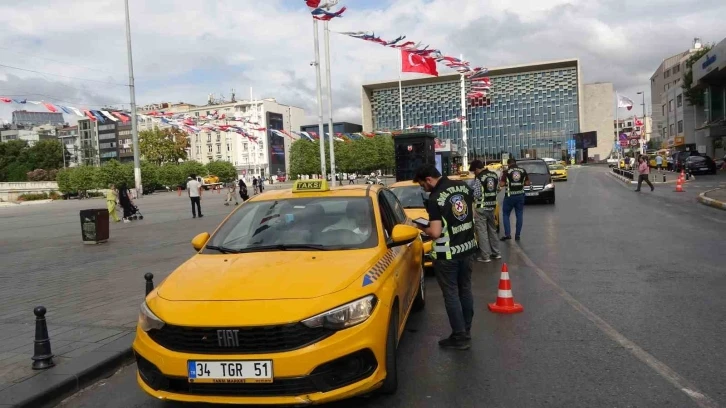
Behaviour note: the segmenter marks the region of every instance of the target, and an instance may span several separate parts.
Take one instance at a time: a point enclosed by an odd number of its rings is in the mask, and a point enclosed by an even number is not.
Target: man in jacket
[[[473,194],[475,202],[475,208],[474,217],[477,237],[480,253],[476,259],[477,261],[487,263],[494,259],[502,259],[498,248],[497,235],[495,220],[495,212],[497,201],[497,194],[499,190],[498,175],[487,168],[481,160],[475,160],[471,163],[469,171],[473,171],[475,175],[474,188]]]

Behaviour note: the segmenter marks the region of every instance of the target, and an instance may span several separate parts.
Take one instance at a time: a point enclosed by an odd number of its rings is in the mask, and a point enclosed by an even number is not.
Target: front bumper
[[[551,178],[554,180],[567,180],[567,174],[559,174],[553,173],[552,175],[551,173]]]
[[[555,189],[533,189],[529,190],[525,189],[525,203],[538,202],[546,201],[550,200],[554,200],[555,196]]]
[[[148,394],[158,399],[186,402],[202,402],[222,404],[285,405],[308,405],[329,402],[371,392],[380,386],[385,377],[385,344],[389,314],[383,303],[379,303],[372,315],[365,323],[336,333],[316,343],[300,349],[278,353],[233,355],[227,354],[196,354],[171,351],[159,345],[145,332],[137,328],[133,349],[137,359],[137,380],[140,387]],[[200,361],[204,360],[272,360],[274,379],[272,383],[260,384],[210,384],[188,383],[187,361]]]

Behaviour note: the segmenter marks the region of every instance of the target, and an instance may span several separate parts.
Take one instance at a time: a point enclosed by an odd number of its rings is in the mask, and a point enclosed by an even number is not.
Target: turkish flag
[[[406,73],[420,73],[438,77],[438,73],[435,60],[431,58],[427,58],[420,55],[402,50],[402,72]]]

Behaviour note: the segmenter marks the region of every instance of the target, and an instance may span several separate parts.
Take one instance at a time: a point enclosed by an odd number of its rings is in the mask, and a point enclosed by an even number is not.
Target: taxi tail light
[[[141,304],[138,322],[139,327],[145,332],[155,329],[157,330],[162,328],[165,324],[162,320],[155,315],[149,308],[145,301]]]
[[[312,317],[302,321],[305,326],[312,328],[317,328],[321,327],[333,330],[342,330],[354,326],[363,322],[369,318],[377,303],[377,299],[375,295],[369,295],[367,296]]]

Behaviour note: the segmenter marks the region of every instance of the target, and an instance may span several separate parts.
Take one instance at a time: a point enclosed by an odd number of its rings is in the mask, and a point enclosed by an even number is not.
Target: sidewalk
[[[49,206],[18,206],[2,210],[3,227],[0,231],[0,255],[3,261],[0,271],[0,407],[21,406],[39,407],[55,398],[74,392],[131,358],[130,348],[141,302],[144,296],[144,274],[151,271],[156,285],[194,252],[189,242],[198,232],[211,232],[231,209],[222,205],[226,194],[204,194],[202,201],[203,219],[192,219],[188,198],[172,193],[163,193],[138,199],[137,204],[145,216],[145,220],[111,225],[111,236],[108,243],[97,245],[83,245],[81,241],[79,211],[86,208],[103,208],[103,202],[87,200],[57,202]],[[47,308],[47,320],[55,367],[41,372],[31,370],[35,325],[33,308],[43,305]]]
[[[718,188],[699,194],[698,201],[705,205],[724,210],[726,210],[726,188]]]

